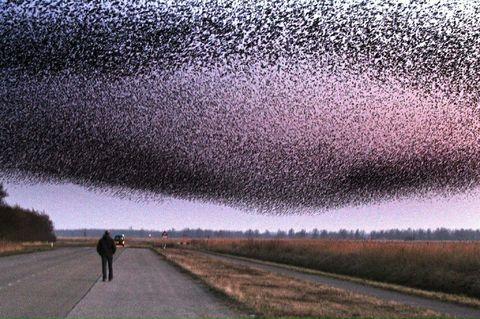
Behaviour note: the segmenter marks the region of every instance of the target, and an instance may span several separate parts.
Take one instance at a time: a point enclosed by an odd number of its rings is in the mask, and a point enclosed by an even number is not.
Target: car
[[[125,247],[125,235],[121,234],[122,235],[116,235],[114,238],[114,240],[117,245],[122,245],[120,246]]]

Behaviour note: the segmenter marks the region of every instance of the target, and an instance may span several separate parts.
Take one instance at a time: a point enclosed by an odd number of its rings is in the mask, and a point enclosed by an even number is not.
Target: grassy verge
[[[46,242],[14,242],[0,241],[0,257],[18,254],[28,253],[54,249],[53,248],[52,245]]]
[[[172,259],[167,257],[167,253],[172,251],[170,247],[167,251],[161,248],[155,247],[150,247],[150,249],[156,253],[164,260],[174,267],[180,272],[186,274],[194,279],[195,281],[200,282],[208,289],[210,293],[223,300],[227,305],[231,309],[235,310],[239,313],[244,314],[239,316],[239,318],[249,317],[250,318],[262,318],[263,316],[257,312],[252,308],[243,303],[239,302],[239,300],[230,295],[227,294],[222,290],[212,285],[209,285],[205,280],[205,279],[184,267],[179,264]],[[182,247],[177,249],[182,249]]]
[[[57,247],[95,247],[99,239],[100,238],[85,237],[87,238],[81,237],[58,237],[56,242],[55,245]]]
[[[362,241],[295,239],[268,240],[254,239],[247,240],[235,239],[192,240],[192,246],[201,249],[305,268],[314,270],[357,278],[361,278],[368,281],[386,283],[426,291],[431,291],[434,295],[451,300],[447,295],[464,296],[453,298],[458,302],[471,305],[479,305],[480,287],[480,242],[414,242],[392,241]]]
[[[290,277],[218,260],[195,251],[180,249],[168,249],[159,251],[165,258],[189,272],[210,286],[258,313],[266,317],[309,317],[342,318],[358,317],[369,318],[431,318],[435,316],[434,312],[385,301],[372,297],[355,294],[347,291],[296,279]]]
[[[459,295],[448,294],[440,292],[435,292],[422,290],[388,283],[369,280],[350,276],[342,275],[295,266],[255,259],[234,255],[218,253],[208,251],[204,252],[221,256],[230,257],[251,262],[278,267],[304,273],[328,277],[343,280],[349,281],[361,284],[388,290],[395,291],[416,296],[448,302],[465,306],[476,308],[480,308],[480,300],[475,298]]]

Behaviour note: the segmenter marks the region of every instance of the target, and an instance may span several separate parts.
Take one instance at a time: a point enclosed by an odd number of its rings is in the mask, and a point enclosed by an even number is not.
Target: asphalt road
[[[63,248],[57,250],[4,257],[0,257],[0,317],[65,317],[72,308],[87,292],[99,277],[99,258],[94,249],[90,248]]]
[[[230,308],[225,301],[214,295],[201,284],[164,261],[151,251],[146,249],[120,249],[114,264],[114,280],[110,282],[102,282],[100,278],[100,259],[93,248],[63,248],[51,251],[0,257],[0,317],[146,317],[237,317],[241,314]]]
[[[211,257],[233,263],[260,269],[285,275],[303,280],[309,281],[347,290],[356,293],[372,296],[380,299],[397,302],[416,307],[427,308],[448,316],[463,318],[480,318],[480,309],[464,306],[454,304],[411,295],[347,281],[319,275],[306,273],[277,265],[268,264],[252,259],[239,258],[234,256],[203,252],[205,254]]]
[[[224,301],[216,297],[200,283],[194,280],[189,276],[180,272],[174,267],[167,263],[151,250],[145,249],[127,249],[119,258],[114,271],[114,280],[110,282],[103,282],[99,280],[85,297],[76,306],[67,317],[97,317],[108,318],[157,317],[180,318],[203,317],[238,317],[242,315],[228,307]]]

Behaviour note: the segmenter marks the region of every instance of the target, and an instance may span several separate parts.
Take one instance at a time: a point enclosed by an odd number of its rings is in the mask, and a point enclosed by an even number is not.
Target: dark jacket
[[[114,240],[108,235],[104,235],[98,242],[97,247],[97,251],[99,255],[103,256],[112,257],[113,255],[116,251],[116,246]]]

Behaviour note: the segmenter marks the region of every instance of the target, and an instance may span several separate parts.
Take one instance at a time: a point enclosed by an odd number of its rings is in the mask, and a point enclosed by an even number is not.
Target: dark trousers
[[[113,257],[111,256],[102,256],[102,270],[103,280],[106,280],[107,276],[107,262],[108,264],[108,276],[109,280],[113,279],[113,267],[112,269]]]

